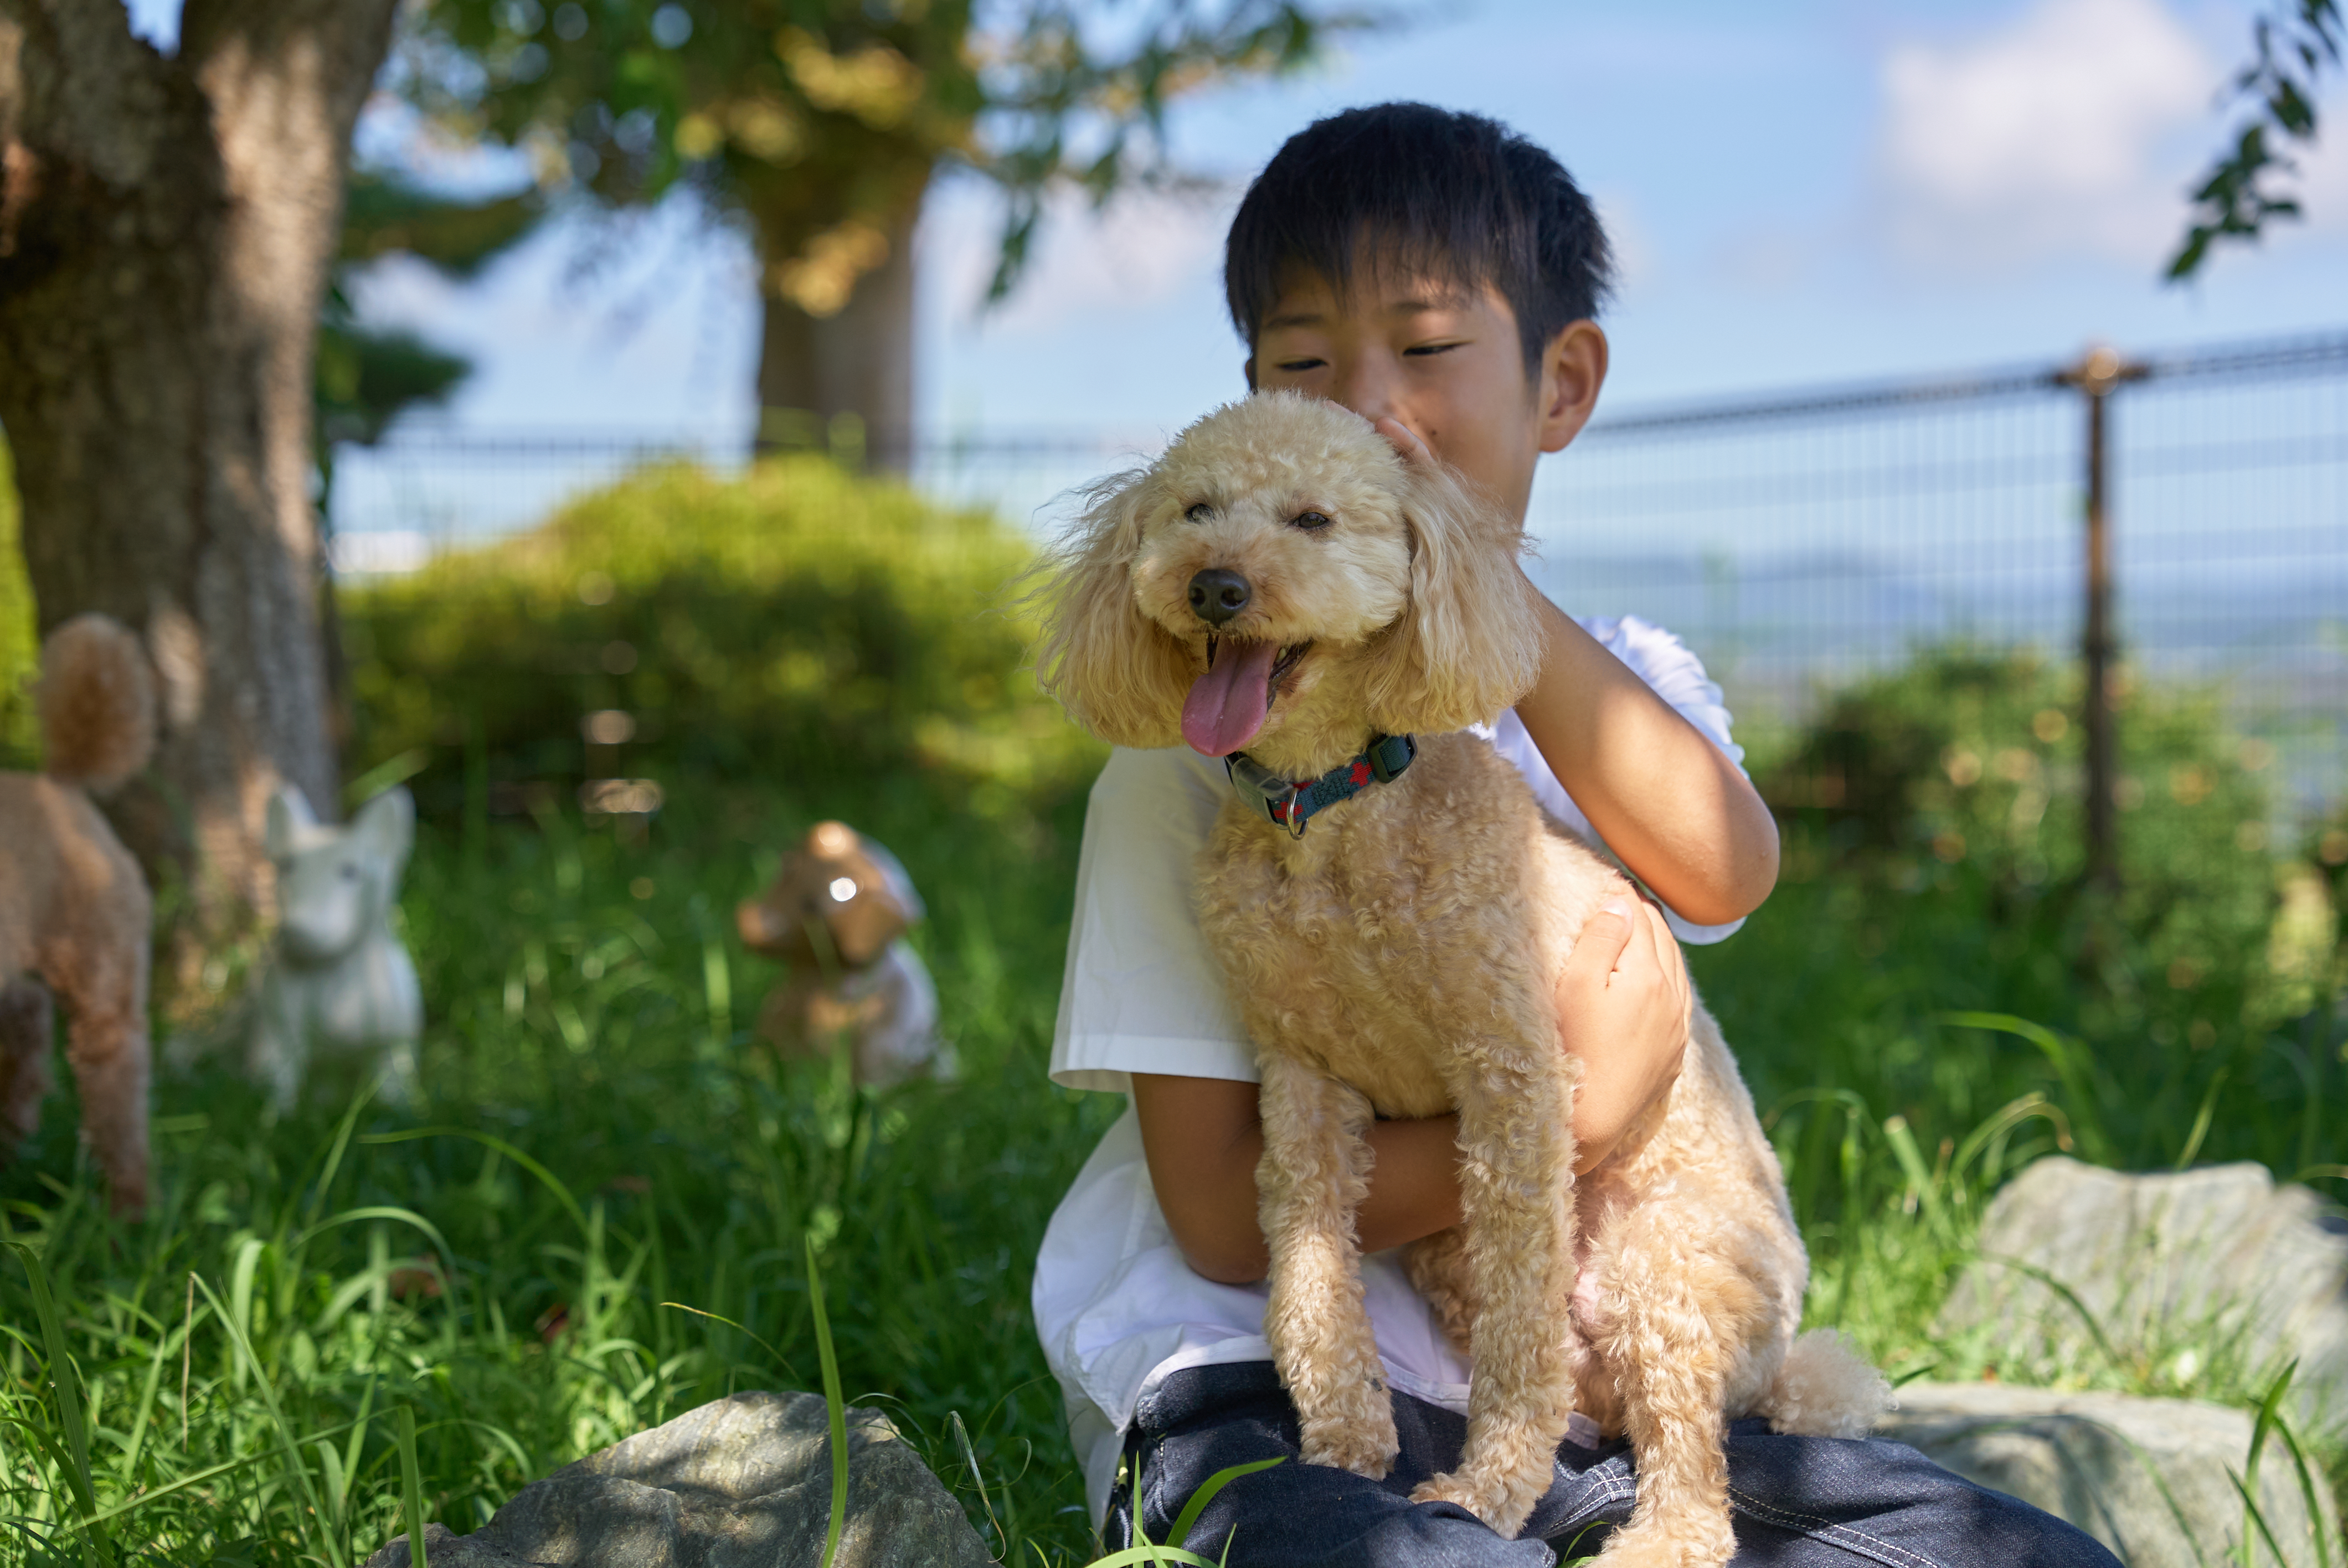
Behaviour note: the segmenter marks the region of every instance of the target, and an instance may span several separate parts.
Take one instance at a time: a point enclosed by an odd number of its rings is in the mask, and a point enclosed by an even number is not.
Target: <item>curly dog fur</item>
[[[1210,668],[1209,645],[1270,675],[1249,755],[1284,777],[1309,780],[1363,751],[1374,733],[1416,734],[1418,758],[1401,776],[1325,809],[1299,837],[1229,802],[1200,859],[1197,908],[1259,1055],[1264,1150],[1258,1172],[1261,1221],[1272,1259],[1265,1330],[1302,1421],[1304,1459],[1383,1478],[1397,1450],[1390,1401],[1361,1294],[1354,1215],[1366,1191],[1369,1121],[1458,1112],[1465,1222],[1411,1247],[1406,1266],[1473,1367],[1468,1440],[1459,1466],[1413,1494],[1458,1503],[1512,1536],[1549,1482],[1553,1454],[1575,1409],[1632,1442],[1639,1481],[1634,1517],[1601,1556],[1605,1564],[1721,1564],[1733,1551],[1722,1439],[1726,1418],[1765,1413],[1782,1430],[1852,1436],[1866,1430],[1889,1395],[1880,1377],[1828,1332],[1796,1337],[1807,1270],[1776,1159],[1714,1019],[1694,1003],[1678,1081],[1602,1164],[1576,1183],[1569,1117],[1580,1064],[1558,1050],[1554,987],[1583,922],[1609,898],[1636,896],[1622,874],[1540,810],[1520,774],[1465,729],[1517,700],[1536,676],[1543,633],[1517,564],[1521,533],[1440,468],[1405,464],[1362,418],[1334,405],[1279,393],[1227,406],[1189,427],[1155,465],[1096,486],[1081,524],[1048,567],[1038,674],[1080,722],[1114,744],[1163,748],[1183,739],[1186,698]],[[1220,569],[1250,585],[1244,610],[1217,629],[1192,608],[1192,577]]]
[[[118,786],[146,765],[154,745],[153,704],[147,662],[135,637],[118,623],[93,613],[65,621],[45,641],[37,697],[46,760],[43,774],[0,773],[0,1161],[37,1129],[41,1102],[50,1089],[51,1007],[39,980],[66,1003],[70,1018],[67,1052],[81,1093],[85,1138],[107,1174],[114,1212],[133,1218],[144,1209],[148,1183],[147,1101],[150,1067],[147,1017],[151,900],[139,869],[89,797]]]

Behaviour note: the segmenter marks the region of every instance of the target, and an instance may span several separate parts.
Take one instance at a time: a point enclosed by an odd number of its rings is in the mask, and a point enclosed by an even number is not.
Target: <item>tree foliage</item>
[[[346,190],[343,226],[322,313],[314,373],[316,402],[314,435],[321,475],[331,475],[333,448],[339,444],[374,445],[398,415],[414,406],[445,401],[472,368],[467,359],[435,346],[408,330],[376,328],[362,321],[350,295],[353,274],[360,266],[396,254],[413,257],[450,279],[467,279],[528,233],[545,211],[532,191],[474,200],[443,196],[382,170],[354,170]]]
[[[2230,149],[2216,159],[2193,194],[2193,223],[2166,269],[2170,282],[2187,281],[2200,270],[2213,244],[2223,238],[2255,241],[2270,220],[2301,217],[2300,203],[2270,183],[2277,177],[2296,173],[2296,165],[2281,144],[2312,147],[2318,131],[2315,83],[2324,71],[2341,67],[2343,35],[2348,29],[2337,0],[2278,0],[2275,9],[2254,23],[2255,57],[2234,77],[2229,97],[2253,105],[2251,118],[2238,132]]]
[[[1028,0],[984,9],[964,0],[423,0],[403,52],[402,90],[446,127],[531,150],[549,183],[574,182],[608,204],[649,202],[681,184],[696,186],[748,220],[758,247],[765,291],[820,319],[838,313],[860,278],[886,260],[889,232],[944,162],[991,180],[1007,199],[993,298],[1015,282],[1051,191],[1075,188],[1098,204],[1124,187],[1177,178],[1165,151],[1165,110],[1174,99],[1216,82],[1290,72],[1306,63],[1332,34],[1370,24],[1366,13],[1328,11],[1298,0],[1165,0],[1126,5]]]

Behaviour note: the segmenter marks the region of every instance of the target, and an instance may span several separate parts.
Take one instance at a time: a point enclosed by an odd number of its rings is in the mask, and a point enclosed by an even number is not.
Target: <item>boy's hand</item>
[[[1384,416],[1373,421],[1373,429],[1385,437],[1407,464],[1434,464],[1437,460],[1430,448],[1408,425],[1391,416]]]
[[[1581,1060],[1584,1072],[1571,1109],[1576,1173],[1585,1173],[1603,1160],[1642,1114],[1668,1091],[1682,1068],[1689,1019],[1690,989],[1684,960],[1658,907],[1623,897],[1607,904],[1587,922],[1564,968],[1556,993],[1560,1048]]]

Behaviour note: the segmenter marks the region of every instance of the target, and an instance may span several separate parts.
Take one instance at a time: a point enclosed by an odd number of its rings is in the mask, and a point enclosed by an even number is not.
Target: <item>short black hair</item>
[[[1253,353],[1260,326],[1293,269],[1318,272],[1342,292],[1351,284],[1358,247],[1366,240],[1377,265],[1395,265],[1474,290],[1488,282],[1507,301],[1517,321],[1529,375],[1550,340],[1570,322],[1594,318],[1613,282],[1611,251],[1591,201],[1550,152],[1489,118],[1415,103],[1392,103],[1350,109],[1315,122],[1288,139],[1251,186],[1228,231],[1225,269],[1226,299],[1235,325]]]

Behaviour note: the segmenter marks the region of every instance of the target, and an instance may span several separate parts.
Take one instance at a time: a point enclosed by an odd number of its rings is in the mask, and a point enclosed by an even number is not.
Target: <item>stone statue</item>
[[[297,1104],[314,1060],[331,1056],[365,1071],[382,1070],[384,1097],[395,1105],[412,1103],[417,1088],[417,1045],[422,1024],[422,999],[416,968],[389,920],[414,835],[414,804],[404,787],[376,796],[345,826],[321,825],[299,788],[287,784],[269,802],[264,846],[275,865],[280,920],[247,1061],[250,1071],[268,1087],[281,1112]]]

